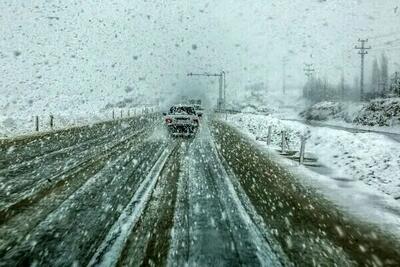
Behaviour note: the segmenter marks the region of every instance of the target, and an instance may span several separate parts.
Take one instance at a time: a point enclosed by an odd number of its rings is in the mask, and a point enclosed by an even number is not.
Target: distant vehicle
[[[202,117],[202,116],[204,112],[204,108],[203,110],[201,103],[202,105],[202,103],[201,99],[190,99],[189,102],[189,104],[193,105],[195,109],[198,116],[201,117]]]
[[[165,123],[168,128],[169,132],[173,135],[193,135],[196,133],[199,126],[199,118],[193,105],[178,104],[180,105],[175,105],[171,107],[168,113],[164,113],[165,117]]]
[[[204,112],[204,110],[201,105],[199,105],[195,104],[194,107],[196,112],[199,117],[202,117]]]
[[[200,99],[190,99],[189,102],[189,104],[193,105],[197,105],[201,106],[202,102],[202,100]]]

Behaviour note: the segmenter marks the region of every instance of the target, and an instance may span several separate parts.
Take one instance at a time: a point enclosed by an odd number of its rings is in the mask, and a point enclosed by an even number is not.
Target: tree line
[[[304,97],[312,102],[348,100],[359,101],[360,99],[369,100],[377,98],[400,97],[400,72],[397,71],[389,75],[389,70],[388,65],[389,61],[386,55],[383,52],[379,58],[374,58],[372,65],[370,76],[366,80],[366,90],[363,96],[360,95],[359,77],[355,77],[353,86],[346,83],[344,78],[344,74],[342,73],[340,81],[338,84],[333,84],[329,82],[327,78],[316,77],[313,75],[309,76],[308,80],[303,88],[303,97]]]

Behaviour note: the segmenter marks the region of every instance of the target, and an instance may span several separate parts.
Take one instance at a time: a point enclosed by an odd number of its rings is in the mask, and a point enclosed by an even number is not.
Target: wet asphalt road
[[[174,228],[172,239],[171,252],[169,257],[170,265],[179,266],[186,264],[190,266],[198,265],[203,266],[233,266],[237,265],[254,266],[264,265],[269,266],[280,266],[280,262],[259,228],[252,220],[240,200],[227,173],[218,156],[216,148],[207,126],[205,124],[194,140],[183,145],[185,152],[185,157],[181,159],[182,174],[178,183],[178,196],[179,202],[175,213]]]
[[[333,209],[327,207],[307,191],[303,192],[298,185],[285,180],[270,185],[271,178],[276,179],[288,175],[270,162],[259,162],[268,156],[256,154],[254,149],[223,124],[203,122],[200,130],[194,138],[171,138],[166,132],[160,119],[148,116],[95,125],[88,128],[76,129],[26,140],[0,144],[0,149],[5,156],[0,161],[0,266],[24,266],[28,265],[47,266],[137,266],[141,265],[198,266],[307,266],[315,264],[348,266],[357,265],[395,265],[400,262],[396,247],[377,232],[370,239],[371,229],[355,226]],[[348,247],[348,238],[340,234],[354,228],[360,234],[351,239],[354,249]]]

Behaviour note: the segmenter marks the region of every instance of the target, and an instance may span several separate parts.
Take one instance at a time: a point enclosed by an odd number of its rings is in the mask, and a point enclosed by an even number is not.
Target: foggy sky
[[[200,1],[165,0],[161,1],[97,0],[37,1],[8,0],[0,2],[0,90],[2,97],[18,106],[25,105],[28,99],[53,102],[55,106],[68,101],[80,104],[87,102],[100,106],[126,97],[126,86],[133,86],[134,92],[143,92],[152,97],[164,93],[170,94],[192,91],[216,94],[217,83],[211,79],[201,80],[185,76],[189,72],[212,72],[227,71],[228,96],[234,97],[249,83],[266,82],[271,90],[280,90],[282,78],[282,59],[287,57],[288,86],[296,89],[305,82],[303,63],[313,63],[318,75],[327,77],[333,83],[337,83],[343,66],[350,85],[354,75],[358,75],[360,58],[354,48],[359,38],[370,38],[369,45],[379,49],[371,50],[366,62],[368,71],[374,56],[379,56],[384,49],[390,60],[390,71],[399,66],[400,42],[400,9],[400,0],[326,0],[310,0],[240,1],[234,0]],[[385,42],[395,40],[390,45]]]

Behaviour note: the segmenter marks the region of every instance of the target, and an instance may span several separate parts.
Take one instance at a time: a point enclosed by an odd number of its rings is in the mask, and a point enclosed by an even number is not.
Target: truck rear
[[[191,105],[175,105],[170,108],[169,112],[165,116],[165,123],[170,133],[175,136],[182,135],[190,136],[195,134],[199,126],[199,118],[194,107]]]

